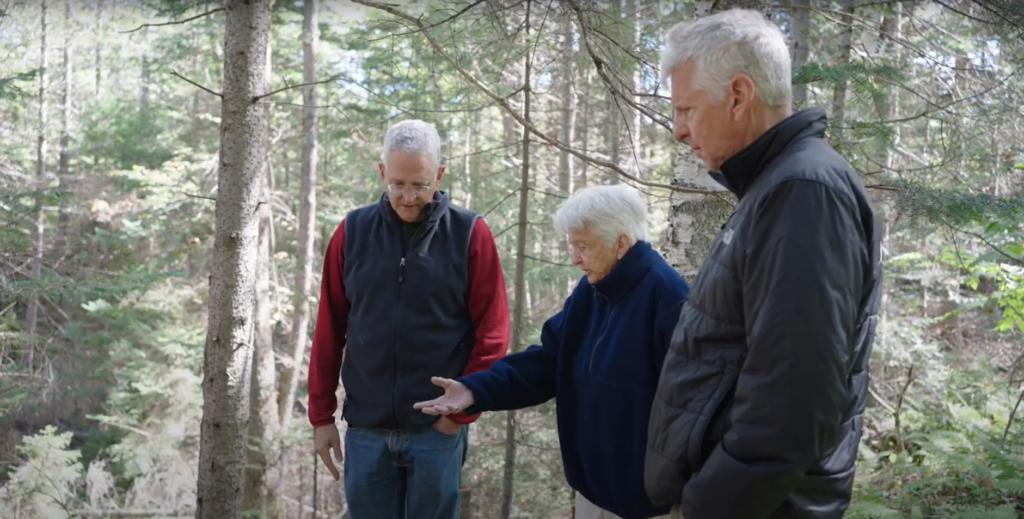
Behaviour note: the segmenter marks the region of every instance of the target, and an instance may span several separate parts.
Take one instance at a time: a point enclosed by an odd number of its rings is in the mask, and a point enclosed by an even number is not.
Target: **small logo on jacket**
[[[723,234],[722,241],[725,245],[729,245],[732,239],[734,233],[733,229],[727,229]]]

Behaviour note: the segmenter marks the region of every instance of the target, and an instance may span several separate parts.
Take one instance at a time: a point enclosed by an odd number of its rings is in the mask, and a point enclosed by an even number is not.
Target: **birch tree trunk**
[[[239,519],[242,515],[243,491],[251,380],[254,300],[259,216],[257,212],[267,130],[265,126],[266,109],[256,97],[266,94],[266,64],[271,22],[271,0],[225,0],[224,73],[221,118],[220,165],[215,216],[215,233],[203,374],[203,406],[197,488],[196,519]]]
[[[291,364],[284,369],[282,376],[282,394],[278,404],[282,431],[287,431],[297,395],[299,375],[305,354],[310,316],[309,299],[312,283],[315,233],[317,154],[317,105],[316,86],[309,84],[316,81],[316,51],[318,38],[318,18],[319,2],[315,0],[304,0],[303,32],[303,83],[308,85],[303,87],[302,136],[298,249],[296,260],[296,284],[293,303],[292,346]]]
[[[720,191],[721,194],[697,194],[673,192],[670,196],[669,222],[665,231],[663,248],[667,261],[690,280],[696,273],[709,250],[715,235],[731,212],[734,204],[732,196],[707,174],[706,166],[694,156],[689,146],[680,143],[676,164],[673,172],[672,185],[683,187]],[[769,14],[772,4],[771,0],[721,0],[696,2],[695,16],[699,18],[718,11],[733,8],[745,8],[756,9]]]

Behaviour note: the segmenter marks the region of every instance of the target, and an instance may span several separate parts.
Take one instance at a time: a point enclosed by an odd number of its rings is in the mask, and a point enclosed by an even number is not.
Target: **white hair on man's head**
[[[588,228],[599,235],[609,244],[614,243],[620,234],[625,234],[631,246],[640,240],[647,240],[648,227],[647,222],[647,204],[636,189],[624,184],[585,187],[577,191],[559,207],[554,218],[556,231],[564,235],[574,229]]]
[[[668,77],[675,68],[691,60],[695,66],[694,87],[708,93],[719,100],[724,96],[727,83],[735,73],[743,73],[750,77],[762,102],[769,107],[789,110],[792,102],[791,71],[791,59],[785,38],[779,28],[759,11],[747,9],[730,9],[699,18],[693,21],[678,23],[669,30],[661,59],[662,80]]]
[[[413,153],[424,154],[430,156],[435,168],[440,166],[441,161],[440,152],[440,138],[435,126],[430,123],[416,119],[410,119],[401,121],[391,126],[385,134],[383,149],[381,155],[381,161],[386,163],[386,157],[391,151],[398,150]]]

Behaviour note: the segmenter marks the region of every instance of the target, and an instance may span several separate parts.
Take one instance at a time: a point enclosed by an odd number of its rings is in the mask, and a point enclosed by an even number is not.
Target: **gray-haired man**
[[[431,376],[457,377],[486,369],[506,353],[509,329],[506,291],[496,245],[488,227],[478,215],[452,204],[447,194],[437,189],[445,168],[440,164],[440,141],[435,127],[420,120],[406,120],[393,125],[386,134],[379,170],[385,190],[378,202],[350,212],[339,225],[327,246],[308,377],[309,419],[315,430],[317,452],[336,480],[340,476],[329,454],[341,460],[341,444],[334,416],[338,406],[335,395],[340,373],[346,394],[341,416],[347,423],[344,464],[346,494],[351,519],[456,519],[459,511],[460,474],[467,443],[465,426],[479,415],[460,413],[435,418],[413,409],[413,403],[438,397],[444,392],[429,381]]]
[[[786,43],[779,29],[755,10],[729,10],[675,26],[669,33],[661,70],[670,77],[675,132],[738,198],[737,207],[715,240],[693,284],[667,352],[650,420],[645,473],[646,492],[655,504],[678,503],[684,519],[840,519],[849,504],[867,386],[868,365],[877,318],[880,284],[878,233],[874,213],[862,183],[849,164],[822,139],[827,119],[820,108],[791,113],[791,65]]]

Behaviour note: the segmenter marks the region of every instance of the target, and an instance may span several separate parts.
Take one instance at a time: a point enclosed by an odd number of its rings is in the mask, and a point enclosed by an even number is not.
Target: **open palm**
[[[474,403],[474,397],[472,391],[460,382],[450,379],[439,377],[432,377],[430,382],[444,389],[445,393],[441,397],[427,401],[415,403],[413,407],[429,415],[447,415],[457,413],[466,409]]]

